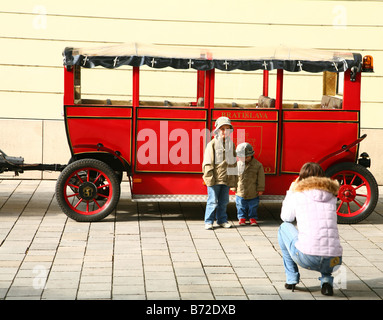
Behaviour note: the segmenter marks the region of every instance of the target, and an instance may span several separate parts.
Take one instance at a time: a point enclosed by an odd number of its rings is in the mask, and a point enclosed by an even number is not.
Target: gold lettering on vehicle
[[[267,113],[263,112],[246,112],[242,111],[236,112],[226,111],[222,111],[221,117],[222,116],[224,116],[229,118],[233,120],[233,119],[237,119],[241,120],[246,119],[268,119],[268,117]]]

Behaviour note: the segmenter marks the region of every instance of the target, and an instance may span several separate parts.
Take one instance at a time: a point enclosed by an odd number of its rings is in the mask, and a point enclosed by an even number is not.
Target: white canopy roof
[[[266,69],[270,70],[282,68],[289,71],[302,71],[317,72],[326,70],[333,71],[343,71],[355,65],[359,66],[361,62],[361,55],[356,53],[303,48],[288,48],[281,46],[273,48],[267,47],[217,47],[175,46],[134,43],[125,43],[117,45],[91,48],[65,48],[64,53],[64,65],[68,66],[77,64],[86,67],[93,67],[99,65],[109,68],[114,68],[124,64],[136,66],[145,64],[154,68],[172,67],[179,69],[193,68],[200,70],[208,70],[214,68],[230,71],[236,69],[249,70]]]

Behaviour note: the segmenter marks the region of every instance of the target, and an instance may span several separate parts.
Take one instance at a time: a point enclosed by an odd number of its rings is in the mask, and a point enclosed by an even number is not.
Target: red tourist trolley
[[[372,57],[355,53],[318,50],[274,48],[203,49],[194,47],[174,47],[154,45],[125,44],[100,48],[66,48],[64,52],[64,112],[67,137],[72,156],[57,181],[56,194],[59,205],[68,216],[78,221],[95,221],[103,219],[114,210],[119,200],[122,176],[125,171],[129,179],[133,201],[206,201],[207,191],[202,179],[202,164],[204,148],[211,137],[216,119],[224,115],[231,119],[234,128],[233,139],[236,144],[246,141],[252,144],[256,157],[264,166],[266,177],[266,189],[261,201],[273,201],[277,198],[281,199],[304,163],[310,161],[320,163],[327,175],[339,181],[341,186],[338,197],[338,223],[356,223],[366,218],[375,208],[378,198],[378,187],[375,179],[368,169],[371,159],[363,152],[358,160],[359,144],[367,135],[360,136],[360,113],[361,73],[373,71]],[[172,102],[170,96],[164,101],[143,101],[140,91],[155,90],[139,78],[143,68],[174,68],[195,75],[196,95],[192,102]],[[81,97],[81,69],[99,67],[114,69],[124,66],[132,73],[131,101],[85,99]],[[323,97],[318,98],[318,103],[283,103],[284,75],[302,71],[313,73],[323,73]],[[253,88],[258,93],[255,100],[246,103],[217,101],[214,95],[219,83],[215,81],[219,75],[234,71],[249,72],[247,79],[262,79],[263,85]],[[276,79],[276,83],[271,83],[270,79]]]

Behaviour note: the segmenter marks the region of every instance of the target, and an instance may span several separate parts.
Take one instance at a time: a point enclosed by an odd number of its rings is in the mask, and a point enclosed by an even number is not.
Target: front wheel
[[[326,175],[339,181],[340,187],[338,194],[337,211],[338,223],[350,224],[357,223],[367,218],[372,213],[376,206],[379,195],[378,186],[374,177],[368,169],[358,164],[346,162],[348,163],[340,163],[333,166],[326,170]]]
[[[83,159],[71,163],[63,170],[56,183],[56,197],[59,205],[65,214],[69,217],[77,221],[84,221],[89,222],[98,221],[109,215],[115,208],[119,200],[120,194],[120,184],[114,172],[108,165],[101,161],[93,159]]]

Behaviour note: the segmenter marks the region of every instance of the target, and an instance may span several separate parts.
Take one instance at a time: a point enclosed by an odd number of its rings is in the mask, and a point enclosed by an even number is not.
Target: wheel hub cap
[[[338,194],[340,199],[345,202],[350,202],[354,200],[356,196],[356,192],[354,188],[352,186],[348,185],[344,185],[340,187],[339,194]]]
[[[93,183],[89,182],[83,182],[79,187],[79,194],[81,198],[87,201],[94,199],[97,194],[97,189],[95,185]]]

